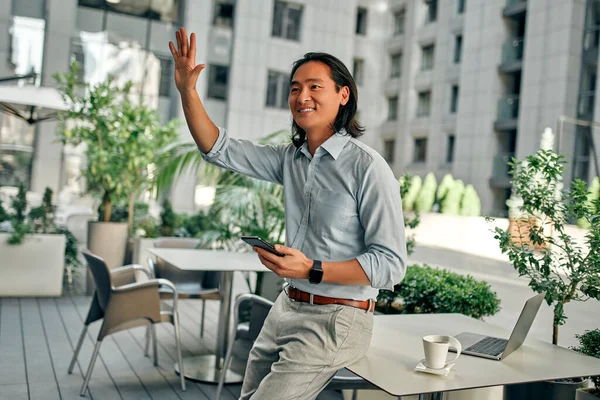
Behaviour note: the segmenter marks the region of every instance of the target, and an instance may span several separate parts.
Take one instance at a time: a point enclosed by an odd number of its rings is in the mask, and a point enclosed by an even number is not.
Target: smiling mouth
[[[298,109],[298,112],[301,114],[307,113],[315,111],[315,108],[301,108],[303,109]]]

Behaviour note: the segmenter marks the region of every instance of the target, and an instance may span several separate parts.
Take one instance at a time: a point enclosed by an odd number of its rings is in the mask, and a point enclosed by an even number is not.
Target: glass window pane
[[[353,62],[353,75],[355,82],[358,86],[363,84],[364,68],[364,61],[363,59],[355,58]]]
[[[453,162],[454,154],[455,136],[453,135],[449,135],[448,138],[447,146],[446,159],[446,163],[450,164]]]
[[[300,32],[302,13],[302,8],[288,8],[287,17],[287,27],[286,38],[289,39],[299,41],[300,39]]]
[[[145,19],[140,17],[114,13],[107,13],[106,28],[112,34],[117,34],[119,38],[132,40],[139,44],[140,46],[145,47],[149,22]]]
[[[279,108],[287,109],[288,107],[289,89],[289,79],[287,75],[280,72],[279,77],[279,83],[278,81],[280,94],[279,99],[279,105],[278,103]]]
[[[277,73],[269,71],[268,76],[267,88],[267,92],[266,105],[269,106],[276,106],[278,80]]]
[[[390,120],[397,120],[398,97],[396,96],[388,98],[388,115],[387,119]]]
[[[235,0],[216,0],[214,13],[213,24],[217,26],[228,27],[230,28],[233,27],[234,11],[234,6]]]
[[[275,1],[274,6],[274,10],[272,28],[272,36],[277,37],[283,37],[283,25],[285,8],[285,4],[279,1]]]
[[[404,33],[405,12],[406,11],[402,10],[394,14],[394,33],[395,35],[399,35]]]
[[[12,24],[9,31],[11,36],[11,55],[10,60],[14,68],[13,73],[16,75],[25,75],[31,72],[37,73],[37,77],[35,81],[36,86],[40,84],[40,78],[42,70],[45,30],[45,20],[36,18],[17,16],[12,17]]]
[[[161,96],[170,96],[171,83],[174,81],[172,67],[173,63],[171,58],[166,56],[158,56],[160,63],[161,73],[160,77],[159,94]]]
[[[394,159],[394,155],[395,141],[394,139],[386,139],[384,142],[384,147],[383,156],[385,160],[389,163],[393,163]]]
[[[402,74],[401,73],[402,56],[400,52],[399,54],[392,55],[391,60],[391,73],[390,75],[393,79],[394,77],[398,77]]]
[[[79,31],[94,32],[100,32],[103,30],[103,26],[104,12],[101,10],[85,7],[78,7],[76,17],[76,23],[75,25],[76,29],[75,33],[77,34]]]
[[[356,34],[361,35],[366,35],[367,23],[367,9],[360,7],[359,7],[357,11],[356,24]]]
[[[209,81],[207,97],[222,100],[226,100],[227,96],[228,68],[227,66],[209,65]]]
[[[45,19],[45,0],[13,0],[12,11],[12,15],[17,16],[27,17],[41,19]]]
[[[24,184],[27,189],[30,185],[30,176],[34,150],[35,136],[35,130],[33,126],[18,118],[8,114],[3,114],[0,118],[0,185],[16,186],[20,183]]]
[[[414,147],[413,162],[416,163],[422,163],[426,162],[427,143],[427,139],[425,138],[418,138],[420,139],[415,139],[414,143]]]

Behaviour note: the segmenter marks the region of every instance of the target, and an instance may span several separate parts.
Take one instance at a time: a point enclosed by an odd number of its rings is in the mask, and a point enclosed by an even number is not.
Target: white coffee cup
[[[425,363],[428,368],[437,369],[445,368],[449,364],[455,361],[461,353],[462,347],[459,341],[455,337],[440,335],[430,335],[422,337],[425,356]],[[450,344],[456,349],[456,356],[449,360],[446,360]]]

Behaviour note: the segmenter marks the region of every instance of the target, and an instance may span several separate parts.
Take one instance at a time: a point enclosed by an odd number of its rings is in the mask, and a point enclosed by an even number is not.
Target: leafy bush
[[[600,359],[600,329],[593,330],[588,330],[583,334],[576,334],[575,336],[579,343],[579,346],[573,347],[572,349],[579,352],[589,356],[595,357]],[[595,387],[594,394],[600,397],[600,376],[591,377]]]
[[[445,174],[440,183],[438,187],[436,197],[437,197],[437,201],[441,209],[441,204],[443,200],[444,200],[449,189],[453,186],[454,182],[452,175],[448,173],[449,174]]]
[[[597,214],[599,210],[593,205],[595,201],[600,198],[600,181],[598,177],[594,177],[590,185],[585,206],[589,208],[591,212]],[[585,218],[579,218],[577,221],[578,226],[585,229],[589,229],[591,227],[591,223]]]
[[[6,221],[10,218],[8,213],[4,208],[2,200],[0,200],[0,223]]]
[[[421,189],[418,194],[414,206],[415,210],[419,212],[430,212],[432,209],[435,202],[436,193],[437,187],[437,181],[434,174],[431,172],[426,175],[423,185]]]
[[[422,180],[419,176],[415,175],[409,178],[409,175],[405,175],[400,178],[400,184],[402,187],[407,179],[410,179],[410,185],[408,191],[402,199],[402,205],[404,211],[410,211],[414,210],[414,204],[417,197],[422,186]]]
[[[441,204],[441,213],[448,215],[459,215],[460,211],[460,206],[462,197],[465,189],[464,184],[461,180],[456,180],[448,190],[445,195],[443,200]]]
[[[407,268],[406,275],[402,282],[394,287],[394,292],[386,291],[380,291],[377,303],[377,310],[383,313],[390,314],[446,313],[459,313],[476,318],[493,315],[499,311],[500,301],[486,282],[476,280],[470,276],[466,276],[445,270],[435,269],[428,266],[413,265]]]
[[[481,216],[481,202],[479,197],[473,186],[470,184],[465,187],[465,188],[461,202],[460,211],[460,215],[465,216]]]
[[[418,212],[410,213],[404,212],[404,224],[405,228],[414,229],[417,227],[420,222],[420,217]],[[407,195],[412,185],[412,180],[409,174],[405,174],[399,179],[400,187],[400,195],[403,200]],[[407,255],[409,256],[413,253],[416,243],[415,237],[414,233],[406,233],[406,241]]]

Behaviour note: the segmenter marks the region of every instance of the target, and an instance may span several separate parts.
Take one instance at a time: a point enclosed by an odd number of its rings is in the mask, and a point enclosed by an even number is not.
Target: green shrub
[[[441,213],[448,215],[459,215],[460,211],[460,206],[465,187],[461,180],[456,180],[453,184],[448,190],[441,204]]]
[[[600,198],[600,181],[598,177],[594,177],[589,187],[589,192],[587,197],[588,201],[586,204],[586,206],[597,213],[598,211],[594,205],[594,201]],[[589,229],[591,225],[589,221],[585,218],[581,218],[577,220],[577,224],[580,228]]]
[[[6,221],[10,219],[10,217],[8,213],[4,207],[3,204],[2,200],[0,200],[0,223]]]
[[[460,215],[465,216],[481,216],[481,202],[479,197],[473,186],[470,184],[465,187],[463,196],[461,202]]]
[[[422,186],[422,180],[419,176],[415,175],[411,177],[410,186],[406,194],[407,195],[403,197],[402,201],[403,211],[414,211],[414,204],[420,190]],[[403,179],[407,179],[403,176],[400,180],[401,187],[403,183]]]
[[[431,172],[426,175],[426,176],[423,184],[419,192],[414,205],[415,210],[419,212],[430,212],[432,209],[435,202],[436,193],[437,185],[437,181],[434,174]]]
[[[438,187],[436,196],[438,204],[439,204],[441,209],[442,200],[443,201],[444,200],[449,189],[453,186],[454,182],[454,180],[450,173],[444,175]]]
[[[592,330],[588,330],[583,334],[576,334],[575,336],[579,343],[579,346],[573,347],[572,349],[579,352],[589,356],[595,357],[600,359],[600,329],[596,329]],[[591,377],[595,387],[595,395],[600,397],[600,376]]]
[[[446,270],[436,269],[426,266],[413,265],[407,268],[406,275],[402,282],[394,287],[394,292],[386,291],[380,291],[377,303],[377,310],[383,313],[394,314],[443,313],[459,313],[476,318],[493,315],[499,311],[500,301],[487,283],[483,281],[477,281],[473,277],[463,275]]]
[[[407,230],[413,230],[417,227],[420,222],[420,216],[418,212],[410,213],[404,212],[404,225]],[[412,185],[412,180],[410,174],[405,174],[399,179],[400,187],[400,193],[402,200],[406,197]],[[416,245],[416,241],[414,231],[406,231],[406,243],[407,255],[410,256],[414,251]]]

